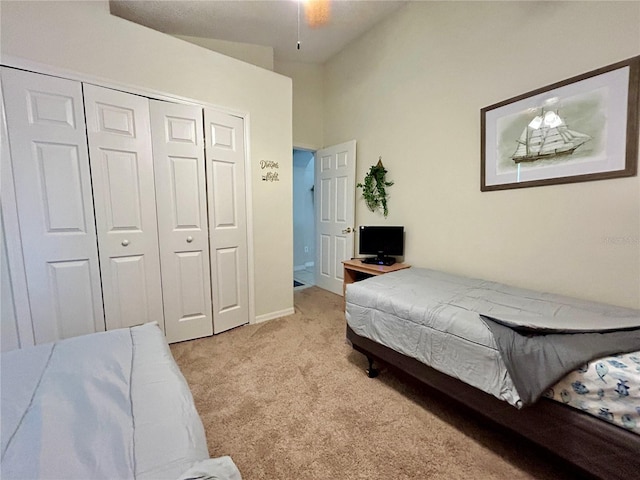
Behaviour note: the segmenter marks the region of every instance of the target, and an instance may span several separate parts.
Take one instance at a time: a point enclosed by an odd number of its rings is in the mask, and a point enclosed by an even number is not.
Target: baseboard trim
[[[305,269],[314,267],[314,263],[313,261],[311,262],[306,262],[302,265],[300,265],[294,266],[294,271],[305,270]]]
[[[294,306],[280,311],[273,312],[266,314],[260,315],[255,317],[254,323],[260,323],[271,320],[294,314],[295,312]]]

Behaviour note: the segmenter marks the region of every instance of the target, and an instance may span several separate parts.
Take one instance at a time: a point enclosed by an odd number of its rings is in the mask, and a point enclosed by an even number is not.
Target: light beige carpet
[[[205,427],[211,456],[231,455],[246,480],[259,479],[536,479],[578,478],[575,473],[530,444],[474,417],[434,392],[386,369],[374,380],[365,375],[366,358],[346,344],[342,297],[313,287],[295,292],[295,315],[239,328],[213,337],[172,345],[171,350],[190,386]]]

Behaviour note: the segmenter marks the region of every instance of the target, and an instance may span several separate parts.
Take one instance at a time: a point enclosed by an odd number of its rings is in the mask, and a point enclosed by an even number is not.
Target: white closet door
[[[126,327],[156,320],[164,328],[153,166],[149,119],[149,100],[143,97],[85,84],[84,94],[98,237],[106,322],[107,329]]]
[[[96,236],[80,83],[48,76],[6,68],[2,68],[2,85],[6,111],[20,230],[35,342],[42,343],[103,330],[105,326],[100,283]]]
[[[213,335],[206,194],[202,107],[181,105],[151,100],[150,105],[156,194],[166,336],[169,343]]]
[[[214,334],[245,324],[249,322],[248,295],[247,232],[246,220],[244,128],[243,119],[209,109],[205,109],[206,164],[207,170],[210,240],[213,292],[214,318]]]

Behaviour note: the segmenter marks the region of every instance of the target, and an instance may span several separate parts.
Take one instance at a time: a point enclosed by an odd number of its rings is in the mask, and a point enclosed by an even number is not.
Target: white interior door
[[[248,293],[247,227],[246,220],[244,125],[242,118],[237,117],[205,108],[206,167],[207,171],[208,198],[213,301],[214,315],[214,334],[245,324],[249,322]]]
[[[212,335],[213,331],[206,194],[206,185],[203,133],[203,115],[201,107],[150,100],[150,106],[156,194],[166,336],[168,342],[177,342]]]
[[[88,157],[80,83],[48,76],[6,68],[2,68],[2,85],[6,111],[18,214],[35,343],[43,343],[105,329]]]
[[[352,258],[354,250],[355,195],[356,141],[348,142],[323,149],[316,152],[314,189],[316,210],[316,285],[339,295],[343,295],[343,268],[342,261]]]
[[[149,100],[143,97],[91,85],[84,84],[84,93],[91,168],[95,205],[106,322],[107,329],[126,327],[156,320],[164,331],[164,326],[153,167],[149,120]]]

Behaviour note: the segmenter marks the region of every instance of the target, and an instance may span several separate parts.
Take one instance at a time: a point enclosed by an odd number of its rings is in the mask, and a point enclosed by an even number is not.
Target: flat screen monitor
[[[372,257],[368,257],[362,260],[365,263],[383,265],[392,265],[396,261],[394,256],[404,256],[404,226],[359,226],[359,251],[360,255],[375,255]]]

